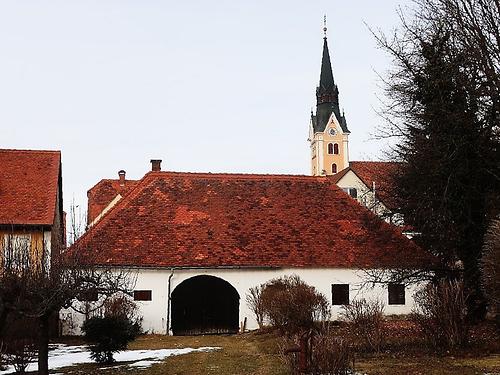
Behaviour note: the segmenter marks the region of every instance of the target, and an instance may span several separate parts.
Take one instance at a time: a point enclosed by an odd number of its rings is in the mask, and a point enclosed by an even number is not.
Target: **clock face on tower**
[[[337,133],[335,129],[334,128],[330,128],[328,131],[328,134],[332,136],[335,136]]]

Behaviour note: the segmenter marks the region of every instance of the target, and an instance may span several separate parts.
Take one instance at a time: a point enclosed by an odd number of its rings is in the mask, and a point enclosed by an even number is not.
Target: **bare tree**
[[[86,224],[86,220],[87,214],[86,210],[82,210],[81,206],[76,204],[74,198],[73,199],[70,206],[69,219],[69,233],[67,233],[68,241],[68,246],[73,245],[80,236],[85,232]]]
[[[485,237],[483,253],[481,263],[482,279],[481,277],[483,291],[488,300],[490,311],[498,317],[500,313],[500,218],[493,220]]]
[[[4,250],[0,272],[0,334],[8,316],[29,318],[35,320],[38,325],[38,360],[39,374],[48,374],[48,351],[50,320],[61,308],[70,307],[74,299],[85,295],[91,292],[100,293],[103,302],[107,297],[119,292],[130,293],[135,280],[128,270],[116,270],[109,267],[96,267],[89,252],[85,253],[73,251],[65,251],[62,244],[52,243],[50,247],[43,241],[31,241],[29,235],[10,234],[4,244]]]

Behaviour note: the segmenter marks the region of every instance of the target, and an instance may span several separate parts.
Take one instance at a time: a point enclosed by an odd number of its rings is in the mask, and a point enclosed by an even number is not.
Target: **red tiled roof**
[[[147,267],[346,267],[354,268],[383,267],[417,267],[429,263],[429,255],[399,233],[397,229],[384,222],[360,205],[325,177],[223,174],[200,174],[161,172],[149,172],[136,186],[76,242],[72,250],[92,254],[92,262],[100,264]]]
[[[61,168],[61,151],[10,150],[0,150],[0,224],[35,225],[52,225],[54,221]]]
[[[96,219],[96,218],[111,202],[118,194],[123,195],[131,189],[137,184],[137,180],[125,180],[125,185],[121,187],[119,179],[104,179],[99,182],[87,192],[88,201],[87,220],[87,224],[89,224]]]
[[[363,182],[368,188],[372,189],[374,182],[377,196],[389,209],[394,209],[396,205],[394,201],[392,192],[393,186],[392,179],[400,164],[396,162],[368,161],[351,161],[349,164],[351,169]]]

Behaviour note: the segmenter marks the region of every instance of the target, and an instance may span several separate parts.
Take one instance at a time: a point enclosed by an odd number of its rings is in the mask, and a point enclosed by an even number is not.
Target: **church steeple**
[[[326,15],[324,21],[324,28],[323,49],[319,84],[316,89],[317,106],[316,123],[314,127],[314,131],[324,131],[327,123],[333,111],[344,132],[349,132],[344,116],[341,114],[339,104],[339,90],[334,80],[330,57],[327,39]]]
[[[349,166],[348,138],[349,132],[344,114],[340,112],[339,101],[339,90],[334,80],[330,57],[326,32],[326,17],[325,15],[324,24],[323,52],[322,56],[320,78],[319,84],[316,89],[316,113],[311,113],[310,133],[309,138],[311,149],[311,166],[313,175],[327,175],[334,174]]]
[[[320,80],[319,85],[316,90],[317,104],[318,105],[325,103],[329,103],[336,104],[336,107],[338,107],[338,89],[334,81],[330,58],[327,40],[327,36],[324,36],[323,51],[321,67]]]

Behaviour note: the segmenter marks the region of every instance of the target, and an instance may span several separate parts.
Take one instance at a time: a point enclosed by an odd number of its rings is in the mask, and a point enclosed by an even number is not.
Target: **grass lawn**
[[[93,364],[81,365],[54,371],[58,373],[71,374],[103,374],[116,375],[120,374],[165,375],[175,374],[198,375],[212,374],[225,375],[253,374],[262,375],[283,375],[288,373],[280,359],[279,350],[279,336],[274,333],[259,334],[255,333],[248,333],[243,335],[223,336],[192,336],[178,337],[154,335],[143,336],[129,345],[129,349],[153,349],[213,346],[222,347],[219,351],[204,353],[194,353],[167,358],[163,362],[146,369],[135,369],[124,367],[116,368]],[[410,374],[461,374],[465,375],[480,374],[500,374],[500,354],[491,354],[471,356],[466,353],[456,357],[449,355],[441,356],[422,353],[411,354],[407,353],[396,354],[393,352],[376,355],[356,356],[356,370],[361,374],[393,374],[397,375]]]
[[[143,336],[129,345],[129,349],[193,348],[209,346],[222,348],[221,350],[205,353],[194,353],[166,358],[164,362],[145,369],[117,368],[106,368],[102,365],[88,364],[71,367],[54,371],[58,373],[71,374],[103,374],[116,375],[120,374],[163,375],[177,374],[182,375],[228,374],[235,375],[251,374],[262,375],[284,375],[288,373],[280,360],[277,335],[271,334],[259,334],[250,333],[242,335],[200,336],[174,336],[152,335]]]

